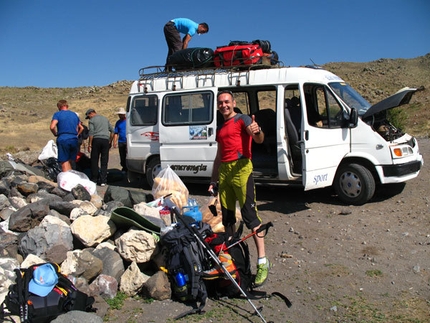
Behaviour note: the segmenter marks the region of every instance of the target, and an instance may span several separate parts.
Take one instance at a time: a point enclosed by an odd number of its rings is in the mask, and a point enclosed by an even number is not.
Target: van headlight
[[[411,147],[407,146],[403,146],[405,147],[393,147],[392,150],[393,158],[401,158],[413,155],[413,151]]]

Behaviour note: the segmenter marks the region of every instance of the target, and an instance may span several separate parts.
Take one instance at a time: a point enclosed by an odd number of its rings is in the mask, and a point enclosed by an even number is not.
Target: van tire
[[[151,189],[154,183],[154,179],[158,174],[161,170],[161,162],[159,157],[154,157],[148,162],[145,175],[146,182],[147,186]]]
[[[340,200],[350,205],[362,205],[368,202],[373,196],[375,192],[375,186],[376,188],[375,180],[370,170],[363,166],[358,164],[345,164],[340,166],[337,172],[334,183],[334,188]]]

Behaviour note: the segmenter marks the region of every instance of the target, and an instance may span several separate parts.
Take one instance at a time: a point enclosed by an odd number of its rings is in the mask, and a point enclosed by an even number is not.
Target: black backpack
[[[210,257],[188,228],[182,223],[178,222],[172,229],[161,236],[160,242],[165,248],[166,269],[167,269],[172,289],[172,296],[177,300],[184,302],[196,302],[195,309],[180,316],[179,317],[194,313],[200,313],[205,305],[207,298],[207,291],[205,283],[202,278],[203,271],[210,269],[211,265]],[[196,226],[203,237],[212,233],[210,225],[202,222],[197,222]],[[195,221],[190,217],[184,216],[183,218],[190,223]],[[197,302],[199,302],[200,306],[197,306]]]
[[[78,141],[79,145],[82,144],[83,141],[89,138],[89,130],[87,126],[83,124],[82,123],[83,128],[84,128],[80,135],[78,137]]]
[[[29,283],[33,276],[33,271],[39,266],[44,264],[33,265],[25,269],[15,269],[16,275],[16,283],[10,286],[4,302],[1,306],[1,313],[3,317],[5,313],[5,305],[11,315],[16,315],[20,317],[21,323],[43,323],[51,321],[61,314],[72,310],[76,310],[90,312],[96,312],[92,306],[95,300],[86,294],[78,290],[70,280],[61,273],[58,265],[54,263],[50,263],[55,269],[58,276],[58,282],[54,288],[44,297],[33,294],[29,291]]]

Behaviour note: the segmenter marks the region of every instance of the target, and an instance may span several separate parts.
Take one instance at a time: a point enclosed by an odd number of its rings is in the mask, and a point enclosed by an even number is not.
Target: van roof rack
[[[284,67],[281,61],[279,64],[273,65],[253,64],[255,65],[241,65],[229,67],[214,67],[216,66],[187,69],[183,69],[172,71],[166,71],[165,66],[150,66],[144,67],[139,70],[139,76],[136,91],[148,93],[153,91],[187,89],[211,86],[215,86],[217,75],[226,74],[229,86],[237,86],[250,84],[250,72],[256,70],[278,69]]]
[[[285,65],[280,61],[278,61],[278,64],[274,65],[257,64],[251,65],[239,65],[228,67],[203,67],[199,68],[183,69],[172,71],[166,71],[164,66],[150,66],[144,67],[139,69],[139,76],[140,80],[145,80],[152,79],[160,77],[178,77],[194,75],[214,74],[216,72],[220,72],[243,71],[261,69],[266,69],[283,67]]]

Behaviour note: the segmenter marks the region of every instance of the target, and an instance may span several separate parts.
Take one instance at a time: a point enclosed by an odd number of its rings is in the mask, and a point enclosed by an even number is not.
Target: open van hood
[[[406,104],[408,104],[413,94],[419,89],[406,87],[398,91],[398,92],[391,96],[370,107],[361,117],[364,119],[375,114],[379,112],[397,107]]]

